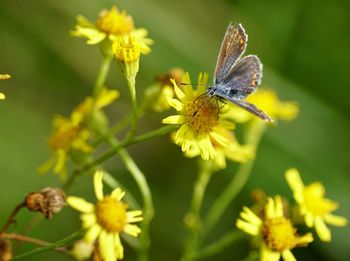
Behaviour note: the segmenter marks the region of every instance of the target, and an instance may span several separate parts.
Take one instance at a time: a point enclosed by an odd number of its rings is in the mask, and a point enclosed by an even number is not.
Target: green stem
[[[127,77],[127,83],[128,85],[131,98],[132,106],[132,122],[130,130],[128,134],[127,139],[132,139],[136,132],[138,119],[138,107],[137,103],[136,90],[135,81],[136,81],[134,76],[129,76],[131,77]]]
[[[229,246],[234,242],[242,238],[244,234],[240,231],[236,230],[235,231],[231,231],[227,233],[221,238],[217,240],[213,243],[205,247],[197,252],[196,258],[206,258],[210,256],[212,256],[220,252],[224,249]]]
[[[96,98],[101,91],[103,87],[109,71],[111,62],[113,57],[105,55],[102,62],[99,70],[97,76],[94,87],[94,95]]]
[[[193,260],[195,256],[198,246],[200,237],[202,230],[202,224],[200,216],[200,212],[205,192],[211,176],[212,172],[210,166],[210,162],[203,162],[197,178],[194,185],[190,211],[185,218],[185,222],[188,228],[188,236],[184,253],[181,259],[182,261],[186,261]]]
[[[152,138],[162,136],[176,129],[178,127],[175,125],[169,125],[149,132],[135,137],[130,140],[126,139],[113,146],[113,148],[103,154],[92,162],[88,163],[80,168],[74,171],[73,173],[67,180],[63,186],[64,190],[69,189],[74,183],[77,178],[85,172],[93,169],[100,164],[106,161],[118,153],[121,149],[136,143],[139,143]]]
[[[255,159],[254,159],[242,164],[241,164],[236,175],[233,175],[231,181],[227,186],[221,195],[219,196],[210,209],[206,217],[204,222],[205,226],[205,233],[208,234],[211,230],[217,223],[227,208],[233,200],[242,189],[250,177],[251,171],[254,165]],[[258,146],[265,130],[266,124],[262,122],[253,122],[247,131],[246,138],[246,144],[251,145],[258,149]]]
[[[144,219],[142,223],[142,233],[140,239],[142,247],[139,256],[139,260],[148,260],[148,254],[150,245],[149,228],[150,223],[154,216],[154,210],[152,196],[148,184],[144,175],[133,160],[125,149],[119,150],[119,154],[125,165],[135,180],[139,188],[143,198],[144,210]]]
[[[61,247],[69,243],[74,241],[82,236],[84,232],[84,230],[80,230],[58,241],[48,245],[44,247],[40,247],[27,252],[21,254],[14,257],[13,258],[12,260],[17,260],[21,259],[38,254],[52,249]]]
[[[141,248],[139,254],[139,260],[145,261],[148,260],[148,255],[150,244],[149,229],[150,223],[154,216],[154,210],[152,197],[150,189],[144,174],[142,172],[129,154],[125,148],[118,150],[118,153],[125,165],[127,169],[130,173],[134,179],[141,193],[143,200],[143,208],[144,206],[143,217],[144,219],[141,226],[142,233],[140,237]],[[112,135],[108,139],[109,143],[113,146],[117,146],[118,142]]]

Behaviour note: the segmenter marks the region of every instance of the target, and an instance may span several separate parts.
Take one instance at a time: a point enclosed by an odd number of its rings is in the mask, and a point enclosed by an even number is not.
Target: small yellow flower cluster
[[[48,146],[54,153],[54,157],[39,167],[38,172],[42,174],[48,172],[52,167],[54,173],[60,174],[61,179],[65,179],[67,175],[67,159],[72,156],[76,160],[78,160],[77,154],[87,154],[93,151],[93,147],[88,143],[93,133],[103,132],[105,127],[103,120],[104,118],[101,113],[101,109],[114,101],[120,94],[115,90],[111,90],[103,89],[96,98],[92,97],[88,97],[79,105],[73,111],[69,117],[66,117],[58,115],[53,120],[53,132],[48,141]]]
[[[91,245],[95,242],[98,242],[97,254],[101,256],[104,261],[113,261],[123,259],[124,253],[124,249],[120,239],[120,234],[124,232],[130,236],[137,237],[141,231],[139,227],[132,223],[143,221],[142,210],[127,211],[128,206],[123,202],[121,201],[125,194],[126,193],[119,188],[114,189],[110,195],[103,195],[103,171],[97,171],[94,175],[94,188],[96,197],[98,201],[96,204],[92,204],[81,198],[72,196],[67,197],[67,203],[73,208],[81,212],[82,227],[87,230],[84,239],[85,244],[79,243],[73,251],[73,256],[82,257],[81,248],[91,254],[92,250],[89,244]]]
[[[279,260],[281,256],[285,261],[292,261],[296,260],[291,251],[294,247],[306,246],[314,240],[311,232],[301,236],[297,234],[297,230],[293,225],[293,220],[287,216],[285,207],[289,206],[282,203],[282,199],[279,195],[273,198],[269,197],[262,212],[260,213],[255,213],[250,209],[244,206],[239,218],[236,222],[236,226],[245,232],[257,238],[261,245],[260,261]],[[307,227],[315,227],[317,235],[324,241],[330,241],[331,237],[330,232],[325,223],[341,226],[346,225],[347,221],[344,217],[336,216],[330,213],[337,208],[337,203],[325,198],[324,197],[324,187],[319,183],[313,183],[307,186],[303,185],[299,174],[296,169],[288,169],[285,175],[289,185],[292,189],[294,198],[296,200],[298,212],[304,219]]]

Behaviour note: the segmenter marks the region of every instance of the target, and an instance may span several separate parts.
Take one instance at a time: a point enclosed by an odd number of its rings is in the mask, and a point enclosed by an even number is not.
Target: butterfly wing
[[[225,98],[242,108],[253,114],[261,119],[265,121],[272,122],[273,120],[263,111],[258,108],[254,105],[245,101],[234,99],[236,98],[227,97]]]
[[[214,85],[220,83],[227,75],[230,71],[237,60],[244,52],[247,44],[247,36],[243,27],[241,24],[235,25],[229,24],[227,29],[222,43],[215,70],[214,75]]]
[[[257,56],[253,55],[249,55],[239,60],[233,67],[222,81],[216,85],[215,92],[216,95],[226,98],[229,97],[234,98],[239,100],[244,99],[256,89],[260,85],[262,74],[262,65],[260,61]]]
[[[260,61],[257,56],[253,55],[249,55],[239,60],[238,61],[229,72],[225,78],[216,86],[214,95],[221,97],[230,101],[234,103],[240,107],[250,112],[263,120],[268,121],[272,121],[270,117],[264,112],[258,108],[254,105],[242,100],[250,94],[260,85],[262,74],[262,65]]]

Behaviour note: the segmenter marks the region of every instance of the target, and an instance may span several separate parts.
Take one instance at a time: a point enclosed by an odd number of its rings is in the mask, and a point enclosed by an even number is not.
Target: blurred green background
[[[289,167],[298,167],[305,183],[318,180],[325,184],[328,197],[340,203],[339,215],[350,218],[350,141],[349,136],[350,122],[349,81],[350,57],[349,53],[350,33],[350,2],[345,0],[227,1],[210,1],[190,0],[180,1],[132,0],[124,1],[80,0],[48,1],[2,0],[0,8],[0,73],[10,73],[13,79],[0,82],[0,91],[6,93],[7,99],[0,102],[1,125],[0,130],[1,147],[0,152],[0,224],[4,223],[12,208],[21,201],[26,193],[48,186],[60,186],[60,180],[54,175],[37,176],[36,167],[51,157],[45,142],[51,131],[51,118],[57,113],[67,115],[85,96],[90,94],[101,59],[98,48],[86,45],[82,39],[70,37],[68,32],[74,27],[76,14],[81,14],[94,21],[102,8],[109,8],[114,3],[132,15],[137,27],[146,27],[155,42],[151,55],[142,57],[141,66],[137,81],[139,93],[153,82],[154,76],[176,66],[182,67],[195,78],[200,71],[212,72],[223,36],[229,22],[242,22],[249,36],[247,53],[258,54],[264,65],[263,85],[275,88],[282,100],[296,100],[300,107],[300,115],[295,121],[288,123],[281,122],[276,128],[269,128],[263,139],[251,179],[213,233],[211,240],[225,231],[231,230],[242,205],[251,205],[250,193],[252,189],[259,187],[271,195],[279,193],[290,198],[291,194],[282,174]],[[156,215],[152,225],[152,237],[151,260],[179,260],[185,236],[182,220],[188,208],[193,184],[196,174],[196,160],[184,159],[178,146],[170,144],[168,136],[130,147],[130,152],[146,174],[154,195]],[[349,226],[343,228],[332,227],[332,242],[327,244],[317,241],[306,249],[298,249],[294,252],[299,260],[350,260],[349,242],[350,230]],[[50,241],[58,240],[77,230],[80,225],[78,214],[67,208],[50,221],[42,220],[28,235]],[[122,95],[116,106],[109,110],[113,122],[119,120],[129,108],[127,88],[118,65],[114,62],[107,82],[108,86],[118,88]],[[231,164],[227,170],[215,175],[208,189],[204,211],[211,204],[234,173]],[[239,260],[248,254],[248,241],[244,241],[237,247],[231,247],[209,260]],[[137,191],[134,183],[128,176],[118,157],[108,160],[108,170],[122,181],[133,191]],[[83,177],[70,193],[93,200],[91,177]],[[153,113],[140,123],[139,133],[159,127],[161,119],[170,113],[160,115]],[[34,214],[24,210],[19,214],[13,230],[22,232]],[[29,258],[26,260],[71,260],[54,251]],[[134,260],[134,252],[127,248],[125,260]],[[19,253],[34,247],[21,245],[17,249]]]

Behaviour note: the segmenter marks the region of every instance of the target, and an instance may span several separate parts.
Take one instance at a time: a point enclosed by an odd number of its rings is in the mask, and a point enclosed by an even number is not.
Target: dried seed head
[[[33,192],[27,195],[25,199],[25,204],[27,208],[31,211],[40,212],[49,220],[53,215],[57,213],[61,210],[65,203],[65,194],[61,189],[57,188],[52,188],[48,187],[38,192]]]

